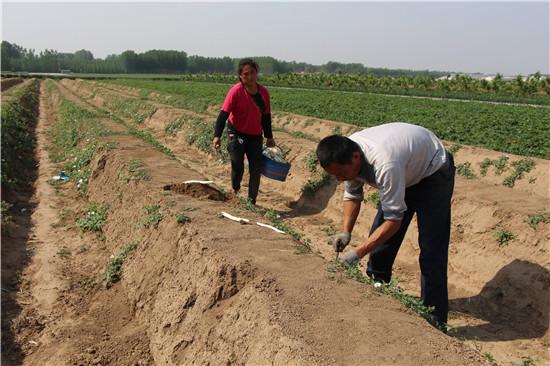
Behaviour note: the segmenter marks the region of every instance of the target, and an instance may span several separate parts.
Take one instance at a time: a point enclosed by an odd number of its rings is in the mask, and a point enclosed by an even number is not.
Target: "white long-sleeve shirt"
[[[363,200],[363,185],[366,183],[379,189],[381,206],[385,219],[400,220],[407,209],[405,202],[405,189],[418,183],[423,179],[434,173],[446,163],[447,157],[444,145],[429,129],[407,123],[395,122],[368,128],[353,134],[349,138],[358,144],[365,158],[363,162],[359,176],[353,180],[345,181],[344,200]]]

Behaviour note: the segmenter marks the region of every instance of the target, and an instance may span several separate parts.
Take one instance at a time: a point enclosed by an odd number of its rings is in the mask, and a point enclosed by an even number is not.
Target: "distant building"
[[[481,80],[485,80],[491,82],[495,80],[496,76],[495,74],[471,73],[454,73],[437,78],[436,80],[454,80],[460,75],[469,77],[473,79]],[[516,79],[518,75],[507,75],[501,77],[501,81],[512,81]],[[532,75],[528,76],[522,76],[522,81],[527,81]]]

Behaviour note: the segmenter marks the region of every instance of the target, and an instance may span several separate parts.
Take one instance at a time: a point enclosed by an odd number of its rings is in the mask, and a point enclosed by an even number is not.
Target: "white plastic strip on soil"
[[[184,184],[198,183],[199,184],[211,184],[215,182],[209,180],[208,181],[192,180],[187,180],[189,181],[185,181]]]
[[[249,223],[249,220],[244,218],[237,217],[230,214],[222,211],[221,213],[222,215],[223,216],[231,220],[241,223]]]
[[[241,218],[222,211],[221,214],[222,216],[234,221],[241,223],[250,223],[250,220],[249,220],[245,218]],[[257,225],[263,227],[268,228],[278,233],[285,234],[285,232],[274,227],[270,225],[265,224],[258,222],[256,222]]]
[[[256,224],[262,227],[265,227],[273,230],[277,232],[278,233],[286,234],[285,233],[285,232],[274,227],[270,225],[265,224],[258,222]]]

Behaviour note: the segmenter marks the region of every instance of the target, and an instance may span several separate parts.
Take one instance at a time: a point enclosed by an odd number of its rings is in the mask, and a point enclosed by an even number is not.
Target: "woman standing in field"
[[[258,64],[253,60],[248,58],[239,61],[238,72],[240,81],[229,89],[216,122],[213,143],[213,148],[218,151],[221,146],[221,137],[227,120],[229,117],[228,134],[228,150],[231,160],[231,175],[232,187],[236,195],[239,191],[244,171],[244,155],[246,154],[249,165],[249,179],[248,198],[251,203],[255,204],[259,188],[262,161],[263,135],[267,139],[265,144],[269,147],[276,146],[273,137],[271,123],[270,98],[266,88],[257,83]]]

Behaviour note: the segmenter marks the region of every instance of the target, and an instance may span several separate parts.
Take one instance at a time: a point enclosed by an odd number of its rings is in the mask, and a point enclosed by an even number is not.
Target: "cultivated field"
[[[458,101],[325,90],[271,88],[275,136],[293,167],[285,184],[263,178],[256,208],[231,195],[227,154],[213,155],[210,150],[214,121],[229,84],[188,81],[118,80],[27,80],[6,90],[13,95],[5,101],[39,113],[25,113],[25,124],[14,129],[24,147],[36,145],[34,151],[15,152],[7,166],[14,184],[5,188],[2,175],[2,361],[8,364],[49,365],[110,364],[124,365],[169,364],[268,364],[479,365],[542,365],[550,363],[550,211],[550,112],[548,107],[499,104],[494,101]],[[434,130],[454,153],[457,168],[449,265],[450,330],[446,335],[425,321],[426,310],[420,303],[417,233],[413,222],[394,266],[396,282],[376,290],[360,270],[335,265],[333,251],[326,240],[340,228],[342,186],[323,173],[313,154],[317,141],[332,133],[349,134],[362,128],[390,121],[409,121]],[[353,236],[355,245],[367,237],[377,202],[377,192],[369,190]],[[261,226],[240,224],[220,216],[221,212],[271,225],[287,233],[281,234]],[[2,122],[3,175],[4,165],[6,121],[23,120],[21,115],[5,116],[3,103]],[[63,169],[70,178],[68,182],[50,179]],[[212,180],[211,186],[183,183],[189,180]],[[19,155],[34,158],[17,160]]]

